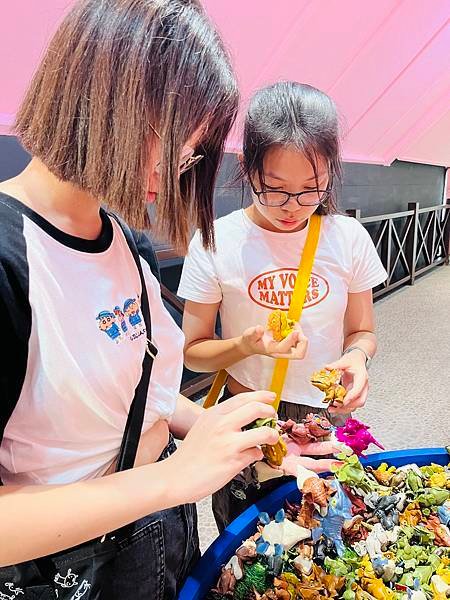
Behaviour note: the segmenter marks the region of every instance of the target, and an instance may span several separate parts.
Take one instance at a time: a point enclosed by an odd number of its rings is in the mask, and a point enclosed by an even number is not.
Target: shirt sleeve
[[[217,303],[222,301],[222,292],[211,252],[204,249],[200,237],[198,230],[190,243],[188,253],[185,259],[178,289],[178,295],[185,299],[200,303],[208,304]]]
[[[353,243],[352,248],[352,277],[349,286],[349,293],[356,293],[368,290],[373,288],[386,280],[387,275],[370,235],[360,222],[354,219]]]

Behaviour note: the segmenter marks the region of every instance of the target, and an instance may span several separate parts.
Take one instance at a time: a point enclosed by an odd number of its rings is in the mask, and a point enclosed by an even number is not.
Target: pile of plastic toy
[[[288,504],[271,519],[267,513],[260,513],[256,534],[243,542],[229,562],[224,566],[216,587],[207,596],[208,600],[318,600],[322,598],[342,598],[346,600],[444,600],[450,598],[450,468],[434,464],[420,467],[411,464],[396,468],[383,463],[376,469],[362,466],[357,455],[344,453],[337,456],[342,462],[328,479],[320,478],[313,472],[299,466],[297,482],[302,494],[300,504]]]

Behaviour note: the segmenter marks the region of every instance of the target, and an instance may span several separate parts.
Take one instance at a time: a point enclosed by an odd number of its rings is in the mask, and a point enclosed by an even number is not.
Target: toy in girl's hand
[[[262,451],[264,456],[270,464],[277,467],[281,466],[284,458],[287,454],[287,445],[280,434],[276,444],[272,445],[262,445]],[[261,419],[256,420],[253,426],[254,428],[259,427],[266,426],[274,428],[281,434],[281,431],[275,419],[271,418]]]
[[[331,370],[323,369],[313,373],[311,380],[312,385],[325,393],[324,403],[333,404],[335,403],[342,404],[347,392],[344,386],[340,385],[341,376],[342,374],[340,370],[336,369]]]
[[[286,338],[294,330],[295,322],[287,317],[287,315],[283,310],[277,309],[270,313],[267,324],[267,328],[272,331],[273,339],[278,342],[279,342]]]
[[[278,467],[282,464],[284,458],[287,454],[287,447],[283,439],[280,434],[278,441],[275,445],[262,445],[262,451],[264,456],[271,465]]]
[[[346,444],[358,456],[364,456],[363,453],[371,443],[376,445],[381,449],[385,449],[372,435],[369,431],[369,427],[355,419],[352,418],[348,419],[343,427],[338,427],[335,433],[337,440]]]
[[[318,414],[309,413],[301,423],[297,423],[290,419],[285,422],[279,422],[280,429],[299,445],[303,445],[312,442],[321,441],[328,437],[332,431],[331,423],[324,417]]]

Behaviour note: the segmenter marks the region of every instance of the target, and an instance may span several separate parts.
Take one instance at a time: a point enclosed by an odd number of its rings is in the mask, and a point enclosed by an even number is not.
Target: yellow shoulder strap
[[[308,287],[320,234],[321,224],[321,217],[315,213],[310,218],[307,237],[301,259],[288,313],[288,318],[298,322],[300,321]],[[288,369],[289,359],[276,359],[270,387],[270,391],[275,392],[277,396],[273,404],[277,411],[281,400],[281,396]]]
[[[297,322],[300,320],[313,265],[315,255],[319,239],[321,226],[321,217],[315,213],[310,217],[307,237],[301,259],[287,317]],[[277,359],[275,363],[270,390],[276,393],[277,397],[274,403],[274,407],[278,409],[285,380],[289,361],[288,359]],[[221,389],[225,383],[228,376],[226,370],[220,370],[217,374],[203,405],[205,409],[213,406],[216,402]]]

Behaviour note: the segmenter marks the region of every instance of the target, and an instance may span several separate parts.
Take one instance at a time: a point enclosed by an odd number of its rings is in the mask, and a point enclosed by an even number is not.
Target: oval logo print
[[[248,292],[251,299],[260,306],[271,309],[275,308],[288,311],[290,304],[297,274],[297,269],[289,268],[284,269],[279,269],[263,273],[254,278],[250,283],[248,287]],[[307,291],[304,306],[306,308],[316,305],[325,299],[329,292],[329,285],[327,280],[323,277],[312,272]]]

